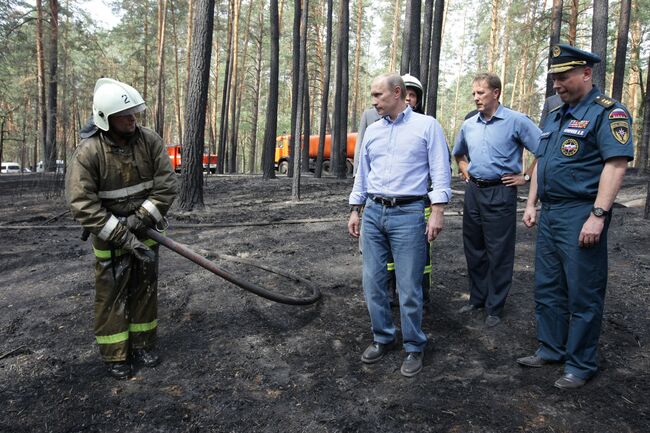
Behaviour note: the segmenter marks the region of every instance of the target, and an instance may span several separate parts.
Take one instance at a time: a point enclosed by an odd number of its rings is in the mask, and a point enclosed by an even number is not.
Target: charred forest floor
[[[501,325],[486,330],[481,312],[464,316],[455,312],[467,301],[467,276],[459,216],[447,215],[443,232],[434,243],[431,303],[425,312],[424,329],[429,339],[422,372],[409,380],[398,373],[404,352],[397,349],[376,365],[365,366],[359,356],[372,338],[361,286],[361,260],[356,241],[347,235],[348,199],[352,180],[301,178],[301,201],[291,202],[291,179],[284,177],[264,182],[259,176],[209,176],[204,190],[205,210],[187,213],[171,208],[168,236],[211,258],[219,266],[259,284],[287,294],[300,295],[302,287],[286,277],[227,259],[231,255],[306,278],[320,288],[324,297],[313,306],[292,306],[275,303],[246,292],[162,247],[159,286],[159,348],[165,359],[156,369],[138,369],[132,379],[120,382],[107,377],[93,337],[94,259],[90,242],[82,242],[61,196],[61,177],[0,175],[0,432],[437,432],[460,433],[543,432],[650,432],[650,313],[650,221],[641,218],[648,179],[630,171],[618,199],[609,235],[609,281],[600,347],[601,372],[582,389],[568,393],[552,386],[563,370],[559,365],[527,370],[516,365],[515,358],[531,354],[537,348],[533,296],[535,232],[518,223],[514,282]],[[448,212],[461,210],[463,194],[454,194]],[[462,182],[454,181],[454,191],[463,191]],[[38,227],[15,230],[6,226]]]

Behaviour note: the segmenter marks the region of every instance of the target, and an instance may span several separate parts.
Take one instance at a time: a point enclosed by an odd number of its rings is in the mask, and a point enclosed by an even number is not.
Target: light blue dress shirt
[[[437,120],[432,117],[413,112],[408,105],[393,121],[387,116],[368,126],[361,145],[359,165],[353,189],[349,198],[349,204],[364,204],[369,194],[387,197],[407,197],[428,195],[432,203],[447,203],[451,197],[450,179],[451,180],[447,145],[442,128]]]
[[[470,161],[468,169],[470,175],[480,179],[491,180],[499,179],[506,174],[521,174],[523,146],[535,155],[538,147],[541,131],[525,114],[506,108],[500,104],[497,110],[489,121],[485,121],[481,112],[464,121],[455,142],[452,154],[456,156],[467,155]]]

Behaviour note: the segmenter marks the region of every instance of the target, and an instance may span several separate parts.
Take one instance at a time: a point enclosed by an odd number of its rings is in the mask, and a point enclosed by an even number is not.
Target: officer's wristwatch
[[[524,176],[523,175],[525,181],[528,182],[531,180],[531,176],[527,173],[525,173]]]
[[[354,212],[360,213],[362,206],[363,205],[351,205],[350,210],[351,213]]]
[[[593,207],[591,211],[594,216],[599,217],[604,217],[608,216],[610,212],[603,209],[599,207]]]

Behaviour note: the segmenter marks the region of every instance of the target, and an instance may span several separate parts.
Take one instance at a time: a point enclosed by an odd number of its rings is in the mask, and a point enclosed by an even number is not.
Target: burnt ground
[[[455,312],[466,300],[467,277],[461,237],[461,217],[449,216],[433,248],[432,303],[425,315],[424,328],[430,339],[422,373],[409,380],[398,373],[403,354],[396,350],[375,366],[363,366],[358,357],[371,339],[369,321],[360,286],[361,264],[356,242],[346,234],[350,180],[302,178],[302,202],[290,202],[291,180],[284,178],[265,182],[256,176],[212,176],[205,189],[206,210],[187,214],[171,209],[169,236],[215,259],[216,263],[248,279],[287,293],[297,294],[300,287],[283,277],[219,258],[218,253],[245,258],[308,278],[322,290],[323,299],[314,306],[291,306],[274,303],[244,291],[166,249],[162,249],[159,291],[159,345],[165,361],[154,369],[140,369],[130,381],[116,381],[106,376],[93,338],[93,257],[89,242],[82,242],[68,215],[54,178],[0,175],[0,225],[48,226],[52,229],[0,229],[0,432],[429,432],[470,433],[533,432],[650,432],[650,370],[648,298],[650,294],[650,221],[642,219],[641,197],[645,197],[647,179],[631,172],[617,201],[631,206],[616,209],[610,233],[610,276],[601,343],[601,373],[580,391],[568,392],[555,389],[552,382],[563,372],[558,365],[530,371],[518,367],[514,360],[536,349],[533,292],[534,231],[519,224],[514,284],[501,326],[486,330],[480,312],[468,317]],[[197,223],[231,224],[226,227],[183,228],[179,225]],[[461,209],[462,194],[455,195],[448,211]],[[290,225],[281,222],[298,219],[324,220]],[[244,222],[271,223],[257,226],[235,226]],[[454,190],[464,188],[455,180]]]

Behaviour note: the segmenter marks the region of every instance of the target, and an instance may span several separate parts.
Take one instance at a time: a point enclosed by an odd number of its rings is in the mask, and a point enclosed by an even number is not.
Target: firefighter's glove
[[[144,221],[136,214],[131,214],[133,215],[128,216],[126,220],[126,225],[129,230],[130,231],[140,237],[146,236],[146,232],[148,227]]]
[[[136,257],[136,259],[144,263],[154,263],[156,259],[156,255],[154,251],[140,241],[132,233],[128,232],[124,242],[120,247],[128,251]]]
[[[155,228],[156,224],[156,222],[152,215],[145,208],[141,206],[135,212],[135,214],[142,222],[147,228]]]

